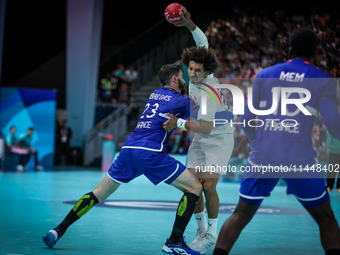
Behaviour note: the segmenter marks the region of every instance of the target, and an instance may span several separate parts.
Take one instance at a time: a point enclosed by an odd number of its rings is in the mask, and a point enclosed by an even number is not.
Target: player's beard
[[[186,91],[185,88],[184,83],[180,80],[178,80],[178,86],[181,94],[184,95]]]

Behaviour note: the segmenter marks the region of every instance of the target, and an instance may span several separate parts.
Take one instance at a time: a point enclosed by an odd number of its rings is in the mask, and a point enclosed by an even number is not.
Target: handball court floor
[[[34,254],[61,255],[68,254],[72,255],[85,254],[162,254],[161,249],[171,231],[177,205],[182,193],[174,188],[163,184],[155,186],[142,176],[128,184],[122,185],[114,194],[110,196],[105,204],[99,204],[92,208],[88,213],[69,228],[53,249],[48,248],[42,241],[42,237],[49,230],[59,224],[70,210],[75,202],[84,194],[94,189],[106,174],[97,169],[85,169],[63,170],[62,168],[57,171],[47,170],[39,172],[30,171],[22,173],[5,171],[0,173],[0,254]],[[258,213],[241,234],[231,253],[235,255],[254,254],[271,255],[302,254],[317,255],[324,254],[320,243],[317,225],[296,200],[293,196],[286,195],[286,189],[285,185],[279,185],[274,190],[269,198],[265,199]],[[239,182],[234,180],[221,180],[217,187],[220,198],[219,230],[225,220],[229,217],[239,198],[238,194]],[[338,221],[340,222],[340,194],[334,189],[330,194],[332,206]],[[193,240],[196,232],[196,221],[192,218],[185,233],[186,240],[188,244]],[[211,249],[205,254],[213,254]]]

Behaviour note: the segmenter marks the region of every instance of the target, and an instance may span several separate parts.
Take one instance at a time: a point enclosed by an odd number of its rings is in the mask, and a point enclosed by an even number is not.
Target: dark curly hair
[[[293,56],[294,57],[311,58],[315,56],[318,43],[317,37],[315,33],[310,29],[306,27],[302,27],[295,30],[294,30],[289,39],[289,45],[291,49]]]
[[[200,64],[203,64],[203,67],[204,71],[208,71],[209,73],[210,74],[215,72],[219,66],[219,63],[216,57],[215,51],[212,49],[208,49],[204,47],[194,46],[192,46],[192,47],[184,49],[181,56],[181,60],[184,65],[188,67],[190,61],[193,61]]]

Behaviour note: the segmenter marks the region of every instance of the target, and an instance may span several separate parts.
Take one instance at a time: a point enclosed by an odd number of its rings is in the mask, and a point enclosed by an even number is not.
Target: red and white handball
[[[164,14],[165,18],[168,22],[173,24],[176,25],[180,24],[182,21],[180,15],[183,15],[183,13],[181,9],[182,5],[178,3],[173,3],[169,5],[168,5],[165,10]]]

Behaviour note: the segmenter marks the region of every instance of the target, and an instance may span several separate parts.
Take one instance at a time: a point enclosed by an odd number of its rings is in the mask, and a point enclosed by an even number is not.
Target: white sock
[[[208,227],[208,225],[206,219],[205,212],[203,211],[199,213],[195,213],[194,216],[195,218],[199,229],[205,233],[207,231]]]
[[[218,218],[212,219],[208,218],[208,231],[206,231],[210,233],[214,236],[217,236],[217,226]]]

